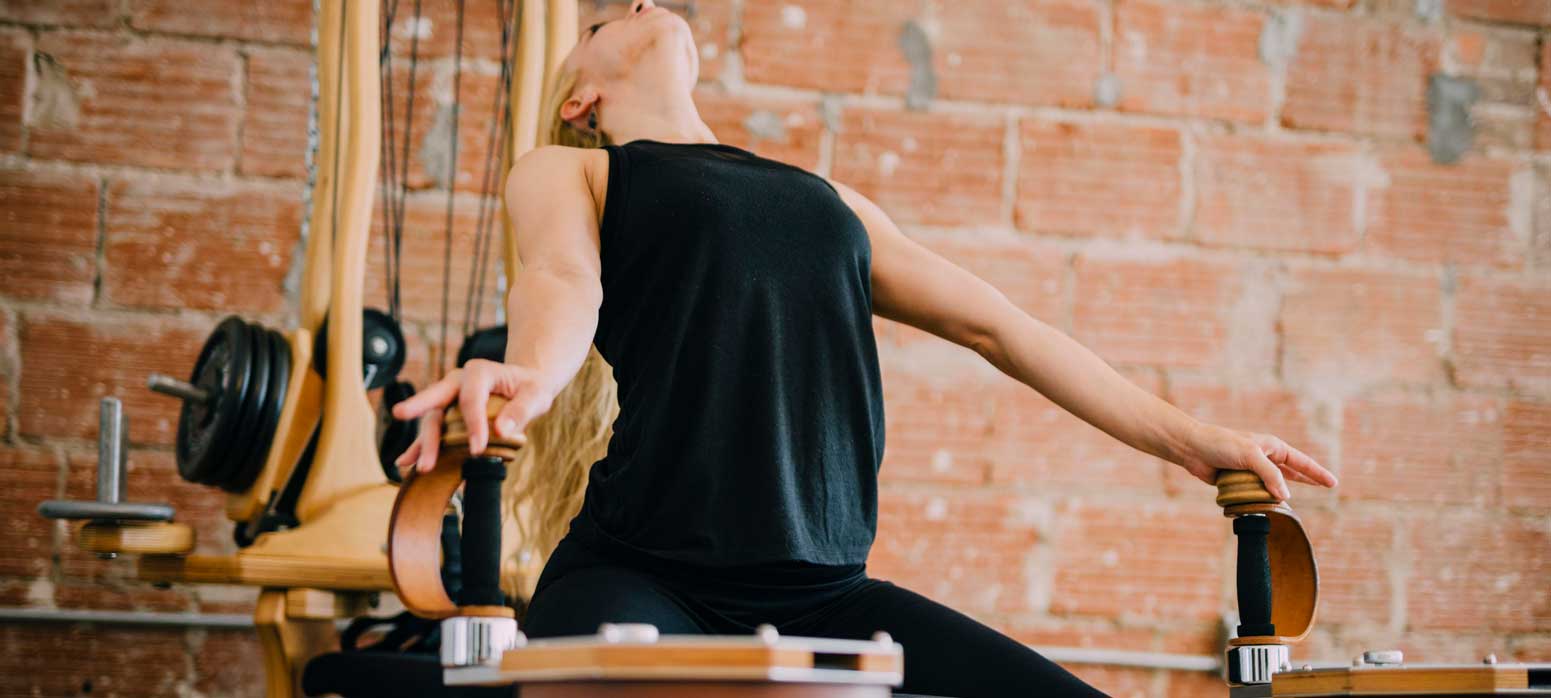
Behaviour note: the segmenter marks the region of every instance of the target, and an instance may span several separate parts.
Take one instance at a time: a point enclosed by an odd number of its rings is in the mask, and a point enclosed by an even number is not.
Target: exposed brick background
[[[1083,342],[1136,384],[1210,423],[1279,435],[1340,474],[1338,491],[1292,490],[1321,562],[1320,621],[1294,661],[1343,662],[1362,649],[1398,647],[1418,661],[1551,660],[1551,4],[1543,0],[774,0],[698,0],[690,21],[701,56],[700,113],[721,140],[837,178],[877,201],[909,235],[1000,288],[1020,309]],[[186,374],[209,328],[230,312],[280,328],[295,324],[301,263],[312,1],[16,0],[0,3],[0,480],[0,605],[41,608],[249,613],[253,590],[138,585],[122,561],[101,561],[74,548],[69,527],[36,516],[41,499],[92,496],[97,397],[123,397],[132,419],[131,498],[171,502],[200,529],[202,553],[231,551],[220,494],[179,480],[172,455],[177,405],[142,388],[149,371]],[[871,573],[935,598],[1030,644],[1216,656],[1234,606],[1232,536],[1207,487],[1176,466],[1130,448],[1005,376],[970,351],[885,320],[877,320],[889,434]],[[0,695],[257,696],[263,692],[259,650],[250,632],[7,623],[0,631]],[[412,381],[435,373],[446,191],[445,146],[427,136],[451,125],[454,3],[425,0],[425,22],[412,29],[407,2],[390,34],[395,109],[403,129],[411,42],[419,36],[403,284]],[[461,320],[499,45],[493,2],[468,3],[453,251],[453,333]],[[1221,680],[1209,674],[1072,664],[1073,671],[1117,697],[1221,695]],[[368,305],[384,306],[380,201],[365,284]],[[1444,77],[1469,85],[1469,104],[1429,103],[1428,84]],[[581,0],[582,25],[620,10]],[[1439,130],[1456,113],[1469,114],[1464,131]],[[1457,163],[1433,156],[1441,144],[1460,148]],[[490,288],[484,323],[500,297]]]

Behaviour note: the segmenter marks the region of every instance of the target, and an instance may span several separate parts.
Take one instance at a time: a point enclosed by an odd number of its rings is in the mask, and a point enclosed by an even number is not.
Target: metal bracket
[[[100,403],[98,451],[97,497],[95,501],[48,500],[41,503],[38,510],[43,517],[54,519],[120,521],[171,521],[175,515],[173,507],[163,504],[132,503],[123,501],[127,468],[128,436],[127,418],[120,400],[113,397],[103,397]]]

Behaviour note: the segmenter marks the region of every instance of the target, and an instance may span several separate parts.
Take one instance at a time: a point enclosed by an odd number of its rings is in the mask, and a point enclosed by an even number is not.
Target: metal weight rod
[[[211,399],[211,394],[207,391],[184,381],[158,373],[152,373],[148,380],[148,388],[156,392],[178,398],[182,400],[200,403],[208,403]]]

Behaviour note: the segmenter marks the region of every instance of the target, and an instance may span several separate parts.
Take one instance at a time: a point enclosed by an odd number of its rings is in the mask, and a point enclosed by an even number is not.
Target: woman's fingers
[[[1312,458],[1294,447],[1285,444],[1287,451],[1287,459],[1282,465],[1286,468],[1307,477],[1310,484],[1334,487],[1338,484],[1337,477]]]
[[[1250,468],[1260,477],[1270,493],[1283,501],[1290,499],[1290,492],[1282,473],[1271,454],[1275,454],[1278,450],[1278,444],[1285,447],[1279,440],[1273,437],[1258,439],[1253,439],[1256,443]]]
[[[458,396],[459,405],[468,434],[468,447],[471,455],[478,455],[483,452],[488,442],[488,421],[485,417],[489,397],[494,381],[494,376],[491,369],[495,362],[479,359],[474,359],[465,364],[462,388]]]
[[[440,447],[442,420],[441,410],[436,410],[422,415],[417,439],[413,448],[418,448],[415,464],[417,469],[422,473],[430,472],[434,468],[440,453]]]
[[[441,379],[393,407],[392,413],[395,418],[404,421],[422,416],[427,410],[446,407],[458,394],[462,380],[461,369],[454,369]]]
[[[420,447],[420,442],[417,435],[417,439],[410,444],[404,451],[395,458],[394,463],[401,467],[415,462],[417,458]]]
[[[494,424],[495,434],[504,440],[511,441],[521,444],[526,444],[525,430],[527,425],[533,418],[533,410],[521,395],[507,403],[496,417]]]

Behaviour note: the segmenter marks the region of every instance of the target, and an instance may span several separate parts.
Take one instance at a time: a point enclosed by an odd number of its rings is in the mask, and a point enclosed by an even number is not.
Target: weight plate
[[[252,352],[250,386],[243,403],[240,422],[233,433],[230,447],[215,484],[227,492],[240,493],[245,489],[239,482],[248,469],[253,450],[256,446],[257,423],[264,403],[268,398],[271,367],[271,343],[266,329],[256,323],[248,322],[249,345]]]
[[[372,308],[364,308],[363,313],[363,325],[362,360],[363,378],[367,390],[381,388],[393,382],[405,363],[407,350],[402,332],[398,324],[390,315]],[[325,317],[315,338],[313,366],[320,376],[327,377],[327,343],[329,318]]]
[[[180,412],[175,453],[180,475],[187,481],[203,484],[213,484],[209,478],[228,450],[232,433],[241,417],[242,403],[248,388],[251,365],[250,347],[247,325],[237,316],[229,316],[221,321],[206,341],[197,359],[189,382],[208,393],[211,397],[205,402],[185,400]]]
[[[255,428],[253,444],[249,450],[249,458],[243,469],[231,483],[237,493],[250,488],[267,460],[267,456],[273,445],[273,439],[283,406],[289,383],[289,374],[291,365],[289,346],[283,334],[258,326],[258,331],[269,345],[269,384],[266,398],[259,407],[259,412],[254,423]]]

